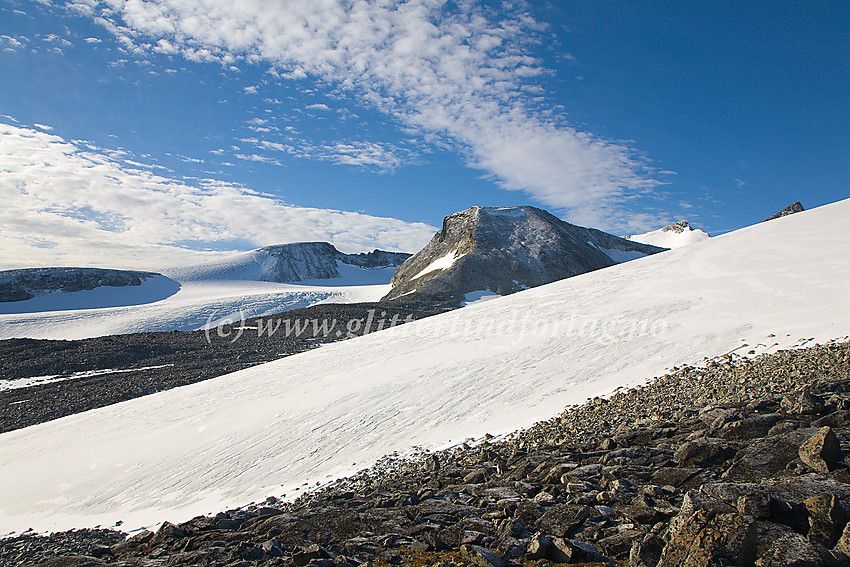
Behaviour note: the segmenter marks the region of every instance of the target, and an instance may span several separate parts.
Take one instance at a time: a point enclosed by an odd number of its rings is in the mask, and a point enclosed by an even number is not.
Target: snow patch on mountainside
[[[130,369],[104,369],[89,371],[75,372],[67,374],[39,376],[9,380],[0,379],[0,393],[4,390],[10,390],[23,388],[72,379],[97,376],[107,374],[114,374],[143,371],[144,370],[155,369],[173,366],[173,364],[160,365],[134,368]]]
[[[454,251],[436,259],[420,271],[410,279],[412,281],[434,271],[447,269],[453,265],[464,254],[460,254],[456,251]]]
[[[527,212],[520,207],[486,207],[487,212],[492,215],[507,217],[517,218],[521,218],[527,216]]]
[[[122,530],[167,520],[176,522],[285,493],[291,497],[306,483],[326,482],[365,467],[383,455],[415,446],[441,447],[486,433],[501,434],[556,415],[566,406],[642,383],[671,367],[729,353],[763,352],[847,336],[850,331],[850,264],[845,260],[850,241],[850,200],[718,236],[692,248],[671,251],[552,283],[201,382],[0,435],[0,534],[32,528],[42,531],[123,522]]]
[[[490,300],[497,297],[500,297],[500,295],[488,289],[486,290],[475,291],[464,294],[464,299],[461,303],[461,306],[465,307],[474,304]]]

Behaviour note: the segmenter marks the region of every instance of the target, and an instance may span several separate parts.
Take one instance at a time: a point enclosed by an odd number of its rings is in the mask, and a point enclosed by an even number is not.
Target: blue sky
[[[756,222],[797,199],[808,208],[850,197],[850,48],[850,7],[844,2],[715,2],[511,1],[197,0],[77,0],[70,2],[3,0],[0,9],[0,189],[8,206],[0,215],[0,265],[74,264],[154,267],[273,243],[302,240],[329,240],[348,252],[381,247],[413,251],[425,244],[444,215],[475,205],[536,205],[571,221],[621,234],[643,232],[683,218],[715,235]]]

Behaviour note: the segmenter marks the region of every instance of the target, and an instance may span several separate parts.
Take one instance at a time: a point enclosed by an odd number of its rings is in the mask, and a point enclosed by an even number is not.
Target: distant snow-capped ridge
[[[438,300],[458,304],[469,302],[473,293],[487,291],[491,294],[504,295],[663,251],[657,247],[623,239],[595,229],[580,227],[563,221],[543,210],[528,206],[506,207],[475,207],[445,217],[442,228],[426,247],[407,260],[396,272],[391,282],[393,289],[383,300]]]
[[[143,281],[160,275],[152,272],[120,270],[100,268],[62,267],[47,267],[43,268],[29,268],[0,271],[0,302],[8,302],[25,301],[38,296],[54,292],[63,292],[67,293],[91,290],[101,287],[113,287],[140,286]]]
[[[702,241],[711,238],[709,234],[700,229],[695,229],[689,225],[688,221],[682,220],[657,230],[651,231],[641,234],[624,236],[624,238],[633,241],[660,247],[672,249]]]
[[[236,255],[226,259],[169,271],[181,281],[214,280],[249,280],[275,282],[296,282],[340,278],[340,264],[368,270],[374,269],[399,267],[411,254],[378,250],[366,253],[347,254],[339,251],[329,242],[300,242],[269,246]]]

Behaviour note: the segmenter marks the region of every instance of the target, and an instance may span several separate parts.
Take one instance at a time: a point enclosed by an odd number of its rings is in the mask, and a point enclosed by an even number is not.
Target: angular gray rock
[[[823,474],[827,474],[837,468],[841,455],[840,444],[835,434],[829,426],[825,426],[816,434],[800,446],[799,451],[800,459],[807,465],[813,469]]]
[[[799,200],[794,202],[773,215],[761,222],[765,222],[779,218],[795,213],[804,211],[804,208]]]
[[[658,567],[707,567],[724,564],[733,565],[751,565],[755,559],[756,547],[757,525],[754,518],[741,516],[736,513],[719,514],[715,516],[708,510],[703,509],[698,511],[686,521],[679,531],[664,548]]]
[[[848,521],[847,514],[844,507],[835,494],[823,494],[805,500],[804,504],[809,514],[809,522],[810,528],[807,535],[809,539],[817,541],[830,548],[835,546],[838,542]]]
[[[799,534],[794,533],[785,535],[773,541],[768,549],[755,563],[756,567],[822,567],[827,564],[823,560],[816,544]]]
[[[503,559],[491,551],[482,547],[471,545],[462,545],[461,552],[464,557],[473,564],[479,567],[504,567],[505,563]]]

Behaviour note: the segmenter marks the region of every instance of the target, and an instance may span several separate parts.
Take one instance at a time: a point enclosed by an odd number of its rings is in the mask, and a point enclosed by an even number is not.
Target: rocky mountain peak
[[[332,279],[341,277],[338,264],[345,264],[365,269],[396,267],[401,265],[411,254],[376,250],[366,253],[348,254],[341,252],[328,242],[297,242],[267,246],[227,259],[198,266],[193,266],[180,271],[181,277],[185,280],[253,280],[279,282],[295,282],[318,279]]]
[[[693,230],[689,224],[687,220],[683,220],[664,227],[661,229],[663,232],[667,232],[682,233],[689,230]]]
[[[545,211],[531,206],[501,207],[474,207],[446,216],[441,229],[423,249],[405,262],[396,272],[392,280],[393,290],[383,299],[390,300],[404,297],[411,300],[427,299],[461,303],[467,293],[485,291],[504,295],[657,252],[663,249],[629,241],[597,230],[576,226],[561,220]]]
[[[800,201],[796,201],[789,205],[773,215],[761,222],[769,221],[799,212],[801,212],[805,210],[803,206]]]

